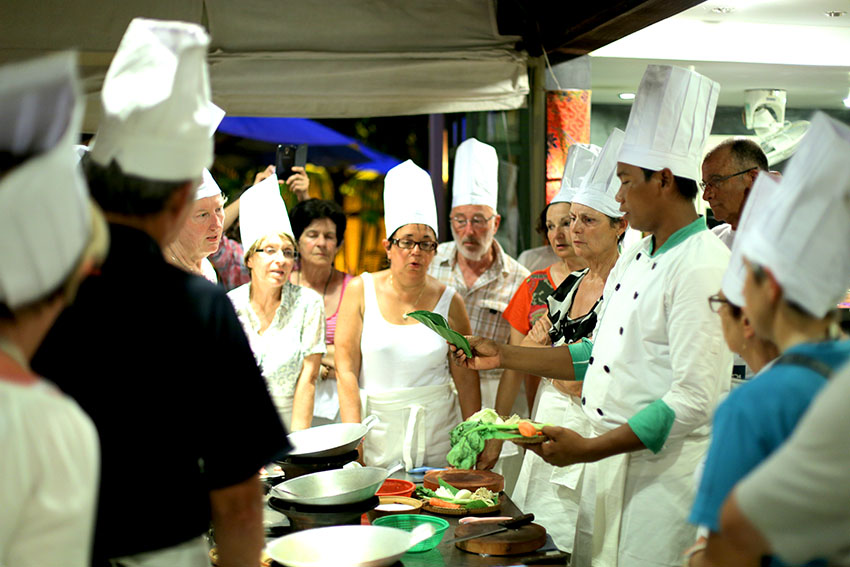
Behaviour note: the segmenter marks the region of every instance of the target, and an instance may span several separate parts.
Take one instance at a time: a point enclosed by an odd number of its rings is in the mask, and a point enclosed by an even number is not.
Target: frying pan
[[[271,495],[287,501],[305,505],[340,505],[356,503],[373,497],[390,473],[386,469],[377,467],[363,467],[359,468],[329,470],[305,475],[282,482],[271,489]]]
[[[377,526],[341,525],[296,532],[273,541],[267,547],[267,552],[276,562],[289,567],[338,567],[342,565],[356,567],[384,567],[394,564],[415,542],[410,533],[399,529]]]
[[[376,415],[370,415],[360,423],[342,423],[325,425],[289,433],[288,438],[293,447],[288,455],[309,458],[329,457],[342,455],[355,449],[368,432],[379,420]]]

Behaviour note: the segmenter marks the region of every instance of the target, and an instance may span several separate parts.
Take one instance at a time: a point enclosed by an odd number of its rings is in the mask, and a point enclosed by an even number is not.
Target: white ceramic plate
[[[338,567],[343,565],[355,567],[385,567],[393,564],[410,548],[410,534],[403,530],[379,526],[341,525],[307,530],[293,533],[270,542],[265,550],[275,561],[289,567]]]

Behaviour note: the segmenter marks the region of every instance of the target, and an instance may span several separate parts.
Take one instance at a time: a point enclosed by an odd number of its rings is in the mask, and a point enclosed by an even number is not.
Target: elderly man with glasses
[[[496,212],[498,192],[498,158],[495,148],[472,138],[463,142],[457,149],[454,168],[452,205],[450,216],[453,241],[441,244],[429,270],[431,276],[456,289],[463,299],[470,318],[473,335],[490,338],[501,344],[508,343],[511,326],[502,314],[519,286],[529,274],[528,270],[507,254],[495,239],[501,218]],[[494,407],[498,386],[503,370],[495,369],[481,372],[482,407]],[[521,458],[513,446],[506,451],[515,453],[512,467],[509,453],[506,462],[498,464],[498,470],[506,476],[506,486],[510,488],[518,475]],[[512,411],[527,416],[529,412],[524,395],[519,395]],[[505,470],[507,466],[513,473]]]
[[[702,164],[702,182],[699,184],[703,192],[702,198],[708,203],[716,219],[724,222],[711,230],[731,249],[743,208],[754,182],[760,171],[768,171],[767,158],[758,143],[744,138],[730,138],[711,150],[705,157]]]

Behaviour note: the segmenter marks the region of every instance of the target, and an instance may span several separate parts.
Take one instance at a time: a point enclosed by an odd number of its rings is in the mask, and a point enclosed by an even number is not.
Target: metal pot
[[[377,416],[370,415],[360,423],[343,423],[320,426],[294,432],[289,434],[288,438],[293,448],[287,455],[312,458],[336,456],[344,454],[356,449],[359,444],[373,426],[379,421]]]
[[[359,468],[331,470],[309,474],[285,481],[277,485],[271,489],[271,494],[279,499],[301,504],[312,505],[335,505],[348,504],[363,501],[374,496],[379,488],[390,474],[386,469],[375,467],[363,467]]]
[[[320,528],[297,532],[273,541],[267,547],[267,553],[277,562],[290,567],[324,567],[330,565],[343,565],[355,567],[382,567],[392,565],[404,554],[411,545],[411,537],[409,533],[399,529],[376,526],[363,526],[346,525]]]

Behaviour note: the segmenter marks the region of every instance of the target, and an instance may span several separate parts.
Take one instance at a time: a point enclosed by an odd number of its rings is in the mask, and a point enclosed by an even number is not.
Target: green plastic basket
[[[449,522],[441,518],[420,514],[395,514],[376,519],[372,524],[373,525],[396,528],[410,532],[416,527],[422,524],[429,524],[433,525],[435,532],[432,536],[420,542],[408,550],[408,552],[423,552],[428,551],[436,547],[442,540],[445,532],[449,526]]]

